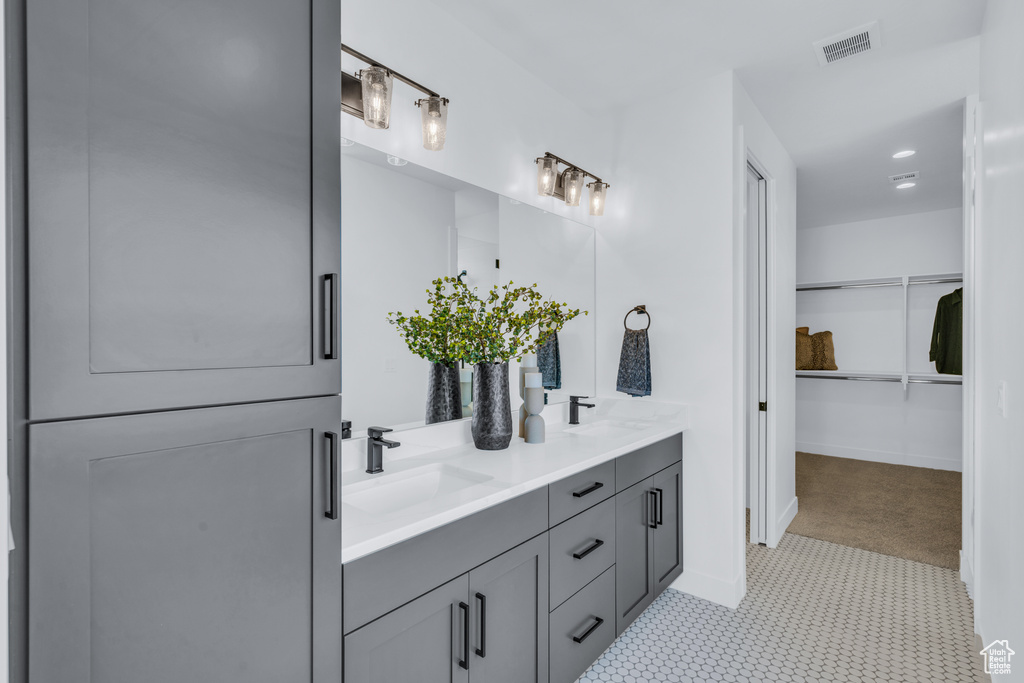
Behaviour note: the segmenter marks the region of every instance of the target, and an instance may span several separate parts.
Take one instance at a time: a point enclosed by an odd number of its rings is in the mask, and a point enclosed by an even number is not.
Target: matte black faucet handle
[[[384,433],[391,432],[394,430],[390,428],[378,427],[368,427],[367,430],[368,437],[374,439],[378,439],[382,437]]]

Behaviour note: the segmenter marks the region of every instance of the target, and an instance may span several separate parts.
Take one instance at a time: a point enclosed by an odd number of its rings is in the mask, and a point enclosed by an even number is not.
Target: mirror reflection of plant
[[[466,298],[459,316],[459,324],[463,326],[462,333],[465,337],[465,354],[463,358],[468,364],[506,362],[513,359],[520,360],[524,354],[533,353],[552,334],[558,331],[568,322],[581,314],[588,315],[587,311],[569,308],[568,304],[544,300],[535,283],[528,287],[515,287],[513,281],[503,286],[495,285],[483,300],[463,283],[459,293]]]
[[[467,286],[453,277],[442,277],[431,282],[433,289],[427,289],[427,303],[430,307],[429,315],[424,315],[416,308],[412,315],[388,312],[388,322],[396,326],[400,335],[412,353],[431,362],[454,366],[465,356],[466,344],[461,330],[465,316],[461,308],[465,305]]]

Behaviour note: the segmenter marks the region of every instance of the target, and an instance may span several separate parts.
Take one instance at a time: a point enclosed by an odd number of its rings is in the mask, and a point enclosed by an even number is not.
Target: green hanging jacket
[[[962,287],[940,298],[937,305],[930,348],[929,360],[935,362],[937,372],[944,374],[962,375],[962,355],[963,351],[962,330],[963,309],[962,300]]]

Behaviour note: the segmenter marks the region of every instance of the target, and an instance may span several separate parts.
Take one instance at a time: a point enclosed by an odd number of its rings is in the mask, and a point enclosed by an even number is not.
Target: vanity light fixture
[[[553,196],[563,200],[568,206],[579,206],[585,180],[588,176],[594,181],[586,185],[590,192],[590,215],[599,216],[603,215],[609,185],[593,174],[547,151],[544,156],[536,159],[538,174],[538,196]],[[559,164],[566,166],[565,170],[559,172]]]
[[[424,93],[428,97],[415,101],[416,106],[421,108],[423,131],[423,145],[425,149],[436,151],[443,149],[446,137],[448,99],[355,50],[341,43],[342,51],[366,63],[368,67],[352,75],[341,71],[341,110],[364,121],[372,129],[389,129],[394,78]]]

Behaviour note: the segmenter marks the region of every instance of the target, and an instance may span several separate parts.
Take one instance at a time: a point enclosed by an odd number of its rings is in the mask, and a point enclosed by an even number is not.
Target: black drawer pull
[[[652,489],[645,492],[646,500],[647,520],[646,527],[653,529],[657,529],[658,527],[656,512],[656,493]]]
[[[572,496],[577,498],[581,498],[603,487],[605,485],[601,482],[595,482],[594,484],[579,491],[573,491]]]
[[[324,359],[335,360],[339,358],[338,328],[339,322],[338,306],[339,302],[339,274],[331,273],[323,276],[322,281],[322,314],[321,318],[322,334],[322,344],[323,348],[322,355]]]
[[[465,658],[458,660],[458,665],[462,668],[468,671],[469,667],[468,654],[470,650],[469,638],[470,626],[470,620],[469,605],[464,602],[460,602],[458,606],[463,612],[463,649],[462,653]]]
[[[486,596],[481,593],[477,592],[475,596],[479,602],[480,610],[480,647],[475,650],[475,652],[480,658],[485,658],[486,644]]]
[[[596,539],[591,545],[582,551],[577,553],[575,552],[572,554],[573,558],[578,560],[582,559],[599,548],[604,545],[604,541],[600,539]]]
[[[660,488],[655,488],[657,499],[657,510],[656,526],[660,526],[663,525],[663,490]]]
[[[572,640],[578,644],[582,643],[599,627],[605,622],[601,617],[594,617],[595,621],[585,632],[578,636],[573,636]]]
[[[338,484],[338,478],[339,474],[338,465],[338,441],[337,434],[333,432],[325,432],[325,437],[327,441],[329,452],[329,503],[328,510],[325,511],[325,517],[331,520],[337,520],[339,507]]]

